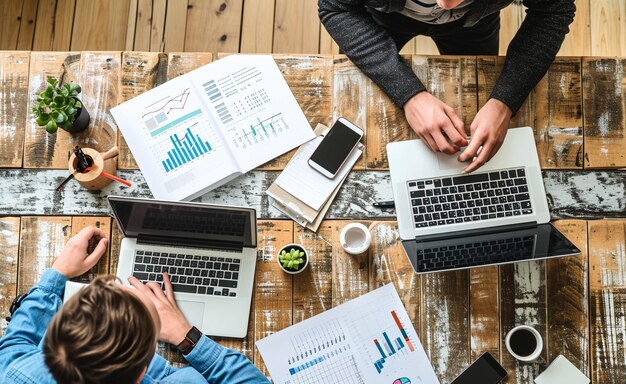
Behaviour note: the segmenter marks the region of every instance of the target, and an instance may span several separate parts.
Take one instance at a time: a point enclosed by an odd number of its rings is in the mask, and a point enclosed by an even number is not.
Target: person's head
[[[100,276],[68,300],[54,317],[48,327],[44,343],[45,362],[55,380],[60,383],[134,383],[141,379],[155,352],[160,325],[155,306],[149,299],[135,290],[117,283],[114,276]]]

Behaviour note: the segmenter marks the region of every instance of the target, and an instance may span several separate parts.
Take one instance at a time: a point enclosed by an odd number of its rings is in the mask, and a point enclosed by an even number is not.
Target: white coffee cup
[[[371,235],[369,229],[364,225],[360,223],[350,223],[343,228],[340,234],[340,243],[345,251],[350,254],[357,255],[366,251],[369,247],[371,243]]]
[[[543,340],[539,332],[535,328],[525,325],[521,325],[515,327],[508,332],[505,338],[505,345],[509,353],[518,360],[524,362],[531,362],[536,360],[540,356],[543,349]],[[532,348],[534,344],[534,349]]]

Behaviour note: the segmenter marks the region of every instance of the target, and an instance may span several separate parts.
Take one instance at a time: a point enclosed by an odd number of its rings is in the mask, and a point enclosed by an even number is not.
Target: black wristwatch
[[[186,355],[190,353],[198,342],[202,336],[202,334],[194,325],[187,333],[183,341],[176,346],[176,347],[182,354]]]

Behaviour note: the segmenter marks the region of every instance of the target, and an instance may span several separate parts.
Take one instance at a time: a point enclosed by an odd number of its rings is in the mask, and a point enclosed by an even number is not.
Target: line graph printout
[[[392,384],[396,383],[433,384],[439,383],[414,329],[393,285],[389,284],[378,289],[265,338],[256,343],[273,380],[276,384],[319,383]]]

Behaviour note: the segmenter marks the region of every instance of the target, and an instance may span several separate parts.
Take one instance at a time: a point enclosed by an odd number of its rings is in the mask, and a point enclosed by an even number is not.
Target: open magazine
[[[124,137],[155,198],[170,200],[191,200],[314,138],[313,131],[271,56],[263,55],[231,55],[171,80],[110,110]]]

